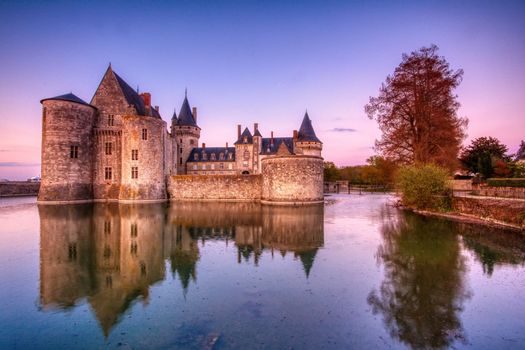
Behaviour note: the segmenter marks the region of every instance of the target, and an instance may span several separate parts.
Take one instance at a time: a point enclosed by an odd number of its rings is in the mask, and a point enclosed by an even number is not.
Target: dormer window
[[[221,160],[224,160],[224,154],[222,151],[219,156],[220,161]]]
[[[211,160],[216,160],[216,156],[215,153],[212,153],[211,156]]]
[[[195,153],[194,156],[194,160],[197,161],[199,160],[199,156],[198,153]]]
[[[245,136],[243,140],[244,143],[247,143],[248,142],[248,138]]]
[[[231,160],[232,160],[232,153],[229,153],[228,155],[228,159]]]
[[[203,160],[207,160],[207,154],[204,152],[203,151],[202,158]]]

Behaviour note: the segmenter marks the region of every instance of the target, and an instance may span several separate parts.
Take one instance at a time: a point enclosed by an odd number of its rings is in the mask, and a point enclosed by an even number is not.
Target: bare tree
[[[457,116],[457,111],[460,105],[454,92],[462,80],[463,70],[452,70],[446,60],[437,54],[438,46],[432,45],[413,52],[409,55],[403,54],[401,63],[395,70],[393,75],[389,75],[381,86],[378,97],[370,97],[369,103],[364,107],[369,118],[377,121],[382,132],[381,140],[376,140],[376,150],[387,159],[403,164],[426,163],[435,163],[453,170],[458,164],[457,157],[468,123],[468,119]]]

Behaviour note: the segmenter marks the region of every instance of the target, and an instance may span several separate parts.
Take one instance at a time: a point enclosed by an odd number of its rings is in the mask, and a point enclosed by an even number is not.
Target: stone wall
[[[262,182],[261,175],[178,175],[176,176],[171,176],[168,185],[168,191],[170,200],[220,200],[245,201],[243,200],[258,201],[261,197],[261,190]]]
[[[525,199],[525,188],[515,187],[477,187],[472,191],[474,195],[485,196],[495,197],[512,198]]]
[[[518,226],[525,227],[525,201],[505,199],[499,199],[483,197],[476,198],[478,197],[468,196],[470,197],[453,197],[452,202],[452,208],[456,211],[465,214],[473,215],[479,217],[503,222]]]
[[[452,190],[457,191],[468,191],[472,190],[472,180],[469,179],[465,180],[460,180],[454,179],[449,182],[452,189]]]
[[[23,196],[37,196],[40,186],[40,182],[0,182],[0,197]]]
[[[123,116],[122,145],[122,161],[121,180],[119,200],[159,200],[166,199],[166,193],[165,176],[167,168],[164,157],[166,144],[166,123],[162,120],[153,117],[143,116]],[[132,167],[136,167],[138,171],[138,178],[132,178]],[[132,150],[138,150],[138,159],[132,159]],[[146,129],[147,135],[146,141],[142,137],[142,131]]]
[[[93,151],[92,136],[96,109],[90,106],[73,102],[58,100],[44,100],[43,104],[42,129],[42,180],[38,201],[56,201],[89,200],[93,197],[92,177]],[[71,158],[71,146],[78,147],[77,158]]]
[[[318,202],[323,202],[323,160],[321,157],[302,155],[296,155],[292,156],[278,156],[265,158],[262,162],[262,177],[263,181],[262,190],[262,201],[266,203],[279,204],[294,204]]]

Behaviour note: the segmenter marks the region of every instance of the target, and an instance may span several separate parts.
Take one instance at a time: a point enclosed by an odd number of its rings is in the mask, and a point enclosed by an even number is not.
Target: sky
[[[187,87],[190,104],[198,108],[198,124],[202,128],[200,142],[219,146],[236,141],[236,124],[251,127],[257,121],[263,135],[290,136],[298,127],[307,108],[318,137],[324,142],[323,158],[340,166],[363,164],[373,153],[374,141],[380,137],[377,123],[367,118],[363,108],[371,96],[377,96],[380,85],[401,61],[401,55],[435,43],[452,68],[464,70],[463,82],[456,91],[461,105],[459,115],[470,119],[467,142],[481,136],[497,137],[515,153],[525,133],[525,1],[249,1],[8,1],[0,0],[0,178],[23,179],[40,174],[41,120],[41,99],[72,92],[89,103],[110,61],[114,70],[132,86],[152,94],[152,105],[159,105],[162,118],[169,123],[174,109],[179,110]]]

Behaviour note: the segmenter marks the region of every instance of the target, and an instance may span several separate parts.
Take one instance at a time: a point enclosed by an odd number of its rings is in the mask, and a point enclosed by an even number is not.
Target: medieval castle
[[[241,133],[241,126],[237,125],[237,139],[232,147],[207,147],[204,143],[198,148],[201,128],[197,125],[197,108],[191,108],[186,96],[178,114],[172,116],[170,133],[161,117],[157,106],[152,107],[150,93],[138,93],[113,71],[110,64],[89,104],[71,93],[42,100],[42,181],[38,199],[40,203],[84,202],[93,201],[120,201],[207,200],[235,200],[258,201],[271,204],[294,204],[323,202],[323,160],[321,156],[322,143],[316,136],[307,112],[298,131],[294,129],[292,137],[263,137],[256,122],[251,133],[247,127]]]

